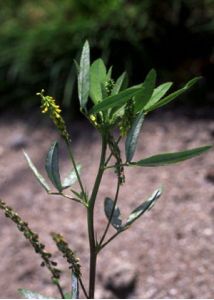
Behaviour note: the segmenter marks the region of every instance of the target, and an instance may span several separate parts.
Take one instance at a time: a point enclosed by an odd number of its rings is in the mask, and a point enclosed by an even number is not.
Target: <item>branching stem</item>
[[[74,159],[73,153],[69,142],[67,141],[65,141],[67,146],[68,151],[70,159],[71,159],[74,169],[75,173],[76,173],[77,179],[79,183],[81,190],[82,193],[85,198],[85,193],[83,185],[78,171],[75,160]],[[86,202],[86,199],[85,200]]]
[[[107,159],[106,158],[105,167],[106,167],[111,159],[113,155],[112,151]],[[117,146],[118,145],[122,137],[120,135],[118,139],[116,142]]]
[[[86,298],[89,299],[89,297],[87,293],[84,285],[81,278],[78,279],[81,287]]]
[[[104,170],[105,158],[106,154],[107,142],[105,133],[103,133],[102,136],[102,147],[99,166],[98,171],[95,182],[90,199],[88,205],[87,213],[88,227],[89,244],[90,248],[90,264],[89,285],[89,298],[92,299],[94,298],[95,284],[96,269],[97,251],[97,247],[95,239],[94,224],[94,207],[100,185],[102,178]]]
[[[123,231],[118,231],[113,235],[104,243],[100,246],[99,251],[100,251],[108,244],[115,238],[120,234],[126,230],[121,230]]]
[[[120,178],[118,178],[116,192],[113,205],[110,217],[109,216],[108,222],[102,237],[99,243],[99,247],[97,248],[101,248],[102,246],[102,244],[105,238],[108,231],[109,227],[111,223],[111,221],[113,217],[115,208],[117,203],[120,187]]]
[[[59,291],[60,295],[62,299],[66,299],[65,298],[61,285],[58,283],[56,283],[56,285]]]

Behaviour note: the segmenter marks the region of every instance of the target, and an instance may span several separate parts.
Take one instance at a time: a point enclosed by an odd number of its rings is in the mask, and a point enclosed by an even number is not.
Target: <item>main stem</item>
[[[106,135],[102,133],[102,147],[100,160],[99,167],[95,182],[91,196],[88,205],[87,215],[88,227],[89,244],[90,248],[90,261],[89,282],[89,298],[92,299],[94,298],[95,286],[96,269],[97,253],[95,237],[94,226],[94,208],[97,195],[99,189],[103,174],[104,171],[105,159],[107,144]]]

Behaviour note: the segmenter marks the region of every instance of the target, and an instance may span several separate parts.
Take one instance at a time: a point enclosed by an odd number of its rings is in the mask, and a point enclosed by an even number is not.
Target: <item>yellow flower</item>
[[[70,137],[67,130],[65,123],[60,113],[61,113],[61,110],[59,106],[55,103],[55,99],[53,97],[44,95],[44,90],[40,91],[42,92],[35,94],[41,97],[41,110],[43,114],[47,113],[54,123],[61,134],[66,140],[66,141],[70,141]]]

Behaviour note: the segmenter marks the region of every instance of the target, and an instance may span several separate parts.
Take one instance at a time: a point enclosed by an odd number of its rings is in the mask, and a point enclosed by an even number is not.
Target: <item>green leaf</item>
[[[122,73],[120,77],[119,77],[115,83],[114,87],[113,87],[111,95],[115,95],[118,94],[121,89],[122,86],[124,82],[126,76],[126,72],[125,72],[123,73]]]
[[[132,97],[138,93],[141,89],[140,87],[132,87],[120,92],[116,95],[110,96],[106,98],[101,102],[96,105],[91,109],[90,113],[95,113],[100,111],[104,111],[110,108],[116,107],[120,107],[124,104]]]
[[[153,68],[148,74],[146,77],[144,82],[142,86],[141,92],[137,95],[135,97],[135,112],[138,112],[142,110],[148,102],[152,96],[155,87],[156,79],[156,72]]]
[[[202,78],[200,77],[196,77],[186,83],[184,87],[170,94],[158,102],[146,109],[144,110],[148,112],[154,110],[163,106],[167,104],[185,92],[194,85]]]
[[[78,93],[80,104],[81,107],[85,109],[88,100],[90,85],[90,52],[89,45],[88,41],[86,41],[83,47],[82,54],[81,54],[79,70],[78,79]]]
[[[106,80],[107,80],[111,79],[112,75],[112,72],[113,66],[111,66],[108,71],[106,76]]]
[[[45,165],[46,170],[49,178],[58,191],[60,191],[61,192],[63,188],[61,182],[59,171],[59,147],[58,142],[54,142],[51,146],[48,152]]]
[[[64,180],[62,184],[62,188],[65,189],[69,187],[74,184],[77,180],[77,176],[75,170],[72,170],[69,174]],[[77,165],[77,169],[78,173],[80,173],[81,165]]]
[[[80,69],[80,67],[77,61],[74,59],[74,61],[73,59],[76,70],[77,75],[79,75]]]
[[[64,293],[64,298],[67,299],[72,299],[72,297],[71,293]]]
[[[127,162],[130,162],[132,159],[134,155],[138,139],[140,132],[144,119],[144,114],[145,113],[141,112],[134,121],[132,126],[128,133],[125,144],[125,148],[126,158]]]
[[[177,163],[194,157],[199,155],[209,150],[212,146],[210,145],[202,147],[201,147],[188,150],[179,152],[169,153],[165,153],[153,156],[150,157],[136,162],[131,163],[130,165],[135,165],[145,167],[153,167],[160,166]]]
[[[102,59],[98,59],[91,65],[90,70],[90,96],[94,103],[96,104],[102,100],[102,94],[101,83],[104,83],[106,79],[106,68],[104,63]]]
[[[120,218],[120,209],[116,206],[114,209],[113,216],[112,214],[113,206],[114,208],[114,203],[112,199],[107,197],[106,196],[104,203],[104,210],[107,218],[110,219],[111,216],[112,215],[111,222],[111,225],[117,230],[121,229],[122,221]]]
[[[52,298],[44,296],[36,292],[32,292],[31,290],[27,289],[18,289],[19,294],[25,298],[26,299],[52,299]]]
[[[50,188],[48,184],[42,175],[40,174],[35,166],[28,155],[24,150],[23,152],[25,157],[30,168],[34,174],[38,181],[44,188],[47,192],[50,192]]]
[[[149,199],[144,202],[134,210],[133,210],[129,216],[125,225],[123,226],[125,227],[129,226],[135,221],[143,214],[148,210],[150,210],[154,205],[157,200],[161,195],[162,191],[162,189],[157,189],[152,195]]]
[[[171,87],[174,84],[171,82],[167,82],[165,83],[160,85],[156,88],[154,90],[151,98],[147,104],[145,105],[144,110],[147,110],[161,99],[167,92]]]
[[[79,288],[78,279],[74,273],[72,271],[72,299],[79,299]]]

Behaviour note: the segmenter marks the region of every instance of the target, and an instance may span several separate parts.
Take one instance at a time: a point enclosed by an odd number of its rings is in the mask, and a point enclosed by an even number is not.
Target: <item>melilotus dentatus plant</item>
[[[212,146],[205,146],[179,152],[164,153],[148,157],[144,157],[140,160],[135,161],[134,156],[139,136],[146,116],[154,110],[167,104],[185,92],[199,81],[199,77],[194,78],[188,82],[180,89],[168,94],[173,82],[166,82],[156,87],[156,71],[152,69],[145,78],[144,82],[134,86],[128,87],[127,74],[123,73],[116,80],[112,79],[112,67],[107,70],[103,60],[99,58],[90,64],[90,49],[87,40],[83,47],[80,62],[76,64],[78,76],[78,94],[81,112],[99,133],[102,146],[97,174],[91,192],[87,192],[81,177],[81,172],[87,172],[75,160],[72,148],[72,138],[63,119],[60,108],[52,97],[45,94],[44,90],[37,94],[41,99],[41,112],[49,116],[54,123],[66,145],[68,157],[72,165],[72,170],[68,177],[61,179],[59,167],[59,143],[55,142],[51,145],[46,158],[45,167],[50,183],[41,175],[25,151],[24,154],[29,166],[40,184],[49,195],[59,195],[79,203],[87,211],[87,222],[89,246],[89,283],[84,283],[82,277],[81,262],[60,233],[52,233],[53,241],[68,263],[68,267],[71,271],[71,291],[64,291],[61,284],[61,271],[49,252],[45,251],[45,246],[41,243],[37,234],[33,232],[25,221],[10,207],[4,202],[0,200],[0,208],[4,211],[5,215],[13,221],[31,244],[42,260],[41,266],[45,267],[49,270],[53,284],[57,287],[60,297],[68,299],[74,299],[79,297],[79,289],[80,287],[85,298],[94,298],[97,257],[108,244],[135,224],[132,224],[146,212],[150,210],[161,195],[161,187],[154,191],[148,199],[137,206],[130,214],[126,220],[122,220],[117,203],[121,186],[125,184],[125,169],[156,167],[177,163],[191,158],[209,150]],[[114,198],[106,197],[104,201],[104,212],[107,219],[104,231],[97,233],[94,224],[94,210],[104,171],[113,169],[115,174],[116,189]],[[18,290],[24,298],[48,299],[46,297],[26,289]],[[112,236],[108,234],[111,225],[116,231]],[[126,154],[121,155],[121,148],[124,144]],[[78,188],[72,188],[76,181]]]

